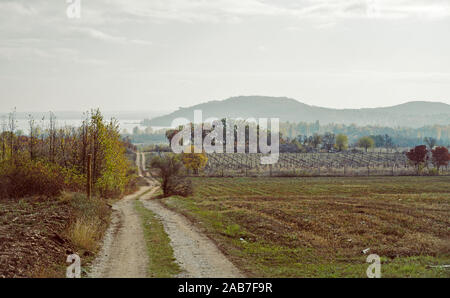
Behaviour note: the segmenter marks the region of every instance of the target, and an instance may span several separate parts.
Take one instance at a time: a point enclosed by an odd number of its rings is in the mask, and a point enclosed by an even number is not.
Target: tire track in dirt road
[[[97,257],[94,261],[91,268],[90,277],[146,277],[147,273],[148,255],[140,218],[134,206],[134,201],[141,195],[153,187],[148,186],[140,188],[136,193],[127,196],[115,203],[112,207],[113,211],[110,225],[105,233],[102,247]],[[136,151],[136,164],[138,171],[138,175],[142,177],[141,162],[142,153]],[[150,194],[157,190],[153,186],[154,190]]]
[[[144,206],[156,214],[163,224],[165,232],[167,233],[171,241],[170,243],[174,251],[174,256],[183,271],[178,277],[189,278],[226,278],[245,277],[225,256],[216,246],[212,241],[199,231],[183,216],[165,207],[156,199],[151,199],[151,196],[145,196],[140,199]]]
[[[98,256],[94,261],[89,276],[94,277],[146,277],[147,273],[148,255],[140,218],[134,206],[134,201],[142,194],[151,188],[147,186],[142,188],[136,193],[125,197],[113,205],[113,212],[111,222],[109,227],[105,234],[102,248]]]
[[[146,162],[145,153],[142,152],[141,155],[140,164],[141,162],[141,167],[143,175],[144,176],[149,176],[147,175],[146,166]]]
[[[106,232],[103,241],[103,245],[92,265],[89,277],[147,277],[148,263],[148,253],[140,217],[135,208],[134,203],[139,198],[145,207],[156,214],[161,221],[170,239],[170,244],[174,251],[174,256],[183,271],[178,277],[244,277],[241,273],[219,250],[213,242],[199,231],[183,216],[166,208],[156,199],[152,198],[154,193],[159,187],[157,180],[145,178],[151,185],[142,187],[139,191],[120,200],[113,205],[113,212],[110,226]],[[141,168],[145,171],[145,157],[137,152],[136,159],[140,175],[145,175]]]
[[[140,157],[146,157],[142,154],[144,153],[136,152],[136,165],[138,173],[138,176],[143,176],[142,170],[143,168],[141,166],[142,162],[142,158]]]
[[[183,271],[178,277],[191,277],[195,278],[206,277],[216,278],[223,277],[244,277],[238,269],[223,255],[212,241],[200,232],[183,216],[168,209],[155,199],[150,198],[157,189],[154,183],[149,187],[143,187],[136,193],[124,198],[113,205],[113,213],[111,223],[104,237],[102,249],[92,265],[89,277],[111,278],[116,277],[147,277],[148,259],[147,249],[144,237],[140,218],[134,207],[134,201],[139,197],[144,206],[156,214],[163,224],[164,228],[170,239],[170,244],[174,251],[174,256]],[[149,189],[153,189],[145,195],[140,196]]]

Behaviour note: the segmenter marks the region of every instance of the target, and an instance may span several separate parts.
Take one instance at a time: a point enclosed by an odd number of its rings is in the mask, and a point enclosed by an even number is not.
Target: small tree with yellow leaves
[[[184,165],[188,171],[192,169],[194,173],[194,174],[198,174],[200,169],[202,169],[206,164],[208,160],[208,159],[205,152],[199,153],[195,153],[195,148],[192,144],[189,149],[191,150],[184,150],[188,153],[183,152],[182,155],[182,160]]]

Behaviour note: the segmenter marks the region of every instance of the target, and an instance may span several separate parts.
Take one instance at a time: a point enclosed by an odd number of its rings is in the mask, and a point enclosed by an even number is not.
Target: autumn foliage
[[[173,195],[177,195],[186,196],[192,194],[193,190],[191,181],[186,179],[179,174],[183,166],[183,164],[180,160],[179,156],[172,154],[167,154],[161,157],[157,156],[151,160],[151,167],[158,171],[158,175],[161,180],[161,187],[163,191],[163,196],[166,197]]]
[[[182,160],[184,165],[186,169],[191,170],[193,170],[194,174],[198,174],[200,169],[202,169],[206,164],[208,160],[208,159],[205,152],[203,151],[200,153],[195,153],[195,147],[191,145],[189,149],[189,146],[186,151],[188,152],[182,152]]]
[[[445,147],[436,147],[436,148],[432,150],[432,161],[438,170],[439,172],[440,167],[443,166],[447,166],[450,160],[450,155],[448,149]]]
[[[94,110],[86,114],[86,118],[80,127],[65,127],[57,128],[54,116],[50,114],[48,125],[36,126],[34,120],[29,121],[29,134],[25,136],[16,132],[14,115],[10,115],[8,125],[3,124],[3,131],[0,135],[0,197],[11,197],[16,198],[35,195],[52,197],[57,195],[64,190],[73,191],[84,191],[86,183],[88,154],[92,156],[92,174],[94,190],[94,194],[104,197],[117,197],[123,193],[130,179],[129,162],[125,155],[126,145],[119,135],[119,127],[115,120],[105,121],[99,110]]]
[[[407,158],[417,167],[418,173],[420,169],[420,165],[421,165],[425,163],[427,159],[427,155],[428,151],[426,146],[424,145],[419,145],[412,149],[408,152],[406,154]]]

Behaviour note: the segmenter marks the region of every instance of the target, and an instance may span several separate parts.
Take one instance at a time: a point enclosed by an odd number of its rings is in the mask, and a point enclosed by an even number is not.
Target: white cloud
[[[296,10],[286,7],[275,5],[271,2],[265,2],[258,0],[163,0],[146,1],[136,0],[132,1],[126,0],[114,0],[114,4],[125,13],[136,17],[149,18],[155,21],[169,21],[192,22],[218,22],[222,21],[229,22],[236,22],[252,16],[295,16]]]
[[[31,16],[36,14],[37,12],[33,7],[25,3],[9,1],[1,1],[0,4],[0,10],[2,15],[5,14],[13,14],[19,16]]]
[[[203,99],[228,97],[233,94],[256,94],[287,95],[300,98],[307,97],[325,105],[338,100],[368,105],[382,97],[384,101],[414,97],[426,99],[441,98],[448,101],[450,64],[450,42],[446,36],[450,22],[450,0],[100,0],[82,0],[81,19],[67,19],[66,14],[66,0],[0,0],[0,74],[3,80],[14,78],[0,86],[0,95],[26,107],[34,105],[39,109],[46,103],[52,110],[51,101],[64,105],[82,102],[87,106],[115,102],[122,107],[150,105],[161,107],[194,104]],[[181,77],[164,73],[183,73]],[[74,87],[76,80],[83,88]],[[306,72],[296,75],[297,70]],[[0,106],[9,106],[2,101]]]
[[[73,27],[72,26],[71,31],[76,33],[80,33],[89,37],[95,39],[103,41],[108,42],[123,44],[127,44],[148,45],[152,45],[152,42],[146,40],[136,39],[130,39],[126,37],[122,36],[117,36],[105,33],[105,32],[96,29],[85,27]]]
[[[233,21],[240,20],[253,16],[277,16],[303,18],[365,18],[369,17],[388,18],[405,18],[410,17],[435,18],[450,17],[450,5],[448,0],[437,0],[433,1],[427,0],[353,0],[284,0],[280,1],[266,0],[156,0],[149,1],[143,0],[113,0],[113,5],[124,13],[136,17],[149,18],[155,21],[207,22]]]

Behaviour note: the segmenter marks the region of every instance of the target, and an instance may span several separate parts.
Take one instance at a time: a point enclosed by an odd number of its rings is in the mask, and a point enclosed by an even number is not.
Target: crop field
[[[378,254],[381,258],[382,277],[450,277],[449,269],[440,265],[450,264],[450,179],[446,177],[322,177],[299,178],[263,177],[211,178],[192,178],[196,194],[186,198],[172,197],[161,200],[165,205],[184,214],[206,233],[233,262],[237,266],[250,277],[365,277],[368,264],[366,260],[368,254]],[[370,248],[366,255],[361,251]]]
[[[214,177],[231,176],[281,176],[285,177],[330,176],[391,176],[416,175],[416,168],[410,164],[404,153],[400,152],[337,152],[335,153],[280,153],[278,162],[272,166],[268,165],[261,165],[260,160],[263,154],[227,153],[219,153],[207,154],[208,161],[205,167],[201,172],[201,175]],[[159,154],[155,152],[145,152],[147,163],[150,163],[152,157]],[[431,161],[428,161],[428,165],[424,167],[423,173],[426,174],[433,168]],[[441,167],[441,174],[447,175],[450,174],[448,167]]]

